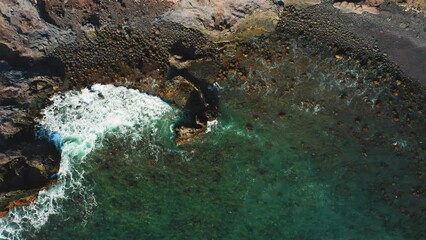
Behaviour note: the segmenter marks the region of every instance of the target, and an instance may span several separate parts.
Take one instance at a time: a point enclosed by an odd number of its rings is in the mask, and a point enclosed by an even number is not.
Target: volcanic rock
[[[69,30],[61,29],[45,21],[45,20],[38,10],[38,5],[37,1],[21,0],[5,0],[0,2],[0,60],[3,59],[11,61],[14,61],[13,57],[20,56],[34,58],[38,58],[43,56],[48,52],[61,44],[64,44],[74,40],[74,34]]]
[[[21,143],[18,145],[9,146],[9,150],[0,153],[0,211],[6,211],[20,203],[10,204],[13,202],[37,193],[39,189],[45,186],[49,183],[49,175],[58,171],[60,156],[53,145],[45,141],[38,140],[27,143]]]

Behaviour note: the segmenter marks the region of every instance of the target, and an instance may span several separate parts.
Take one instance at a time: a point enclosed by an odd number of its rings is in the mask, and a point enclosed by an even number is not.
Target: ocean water
[[[426,126],[424,117],[416,105],[408,106],[386,86],[374,84],[371,78],[373,70],[363,67],[358,63],[328,56],[313,56],[293,41],[282,55],[266,59],[258,52],[278,48],[272,44],[256,43],[259,51],[254,50],[240,63],[245,79],[237,72],[229,71],[225,81],[216,84],[220,95],[220,112],[217,122],[211,124],[209,133],[179,147],[174,144],[172,126],[179,118],[180,112],[159,99],[134,90],[106,85],[96,85],[80,92],[75,91],[55,96],[40,121],[39,135],[55,142],[62,152],[62,159],[59,183],[54,187],[41,193],[39,199],[31,206],[14,209],[9,216],[0,221],[2,237],[22,239],[421,239],[426,238],[425,222],[426,206],[425,195]],[[226,52],[230,57],[239,56],[239,48]],[[395,80],[391,76],[385,76],[391,82]],[[393,99],[390,103],[382,99]]]

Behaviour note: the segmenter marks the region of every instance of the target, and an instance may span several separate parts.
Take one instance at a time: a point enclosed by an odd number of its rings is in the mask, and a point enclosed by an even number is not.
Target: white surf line
[[[83,199],[85,211],[90,212],[91,208],[97,204],[91,189],[83,185],[84,173],[79,166],[94,149],[100,146],[106,134],[115,134],[132,138],[136,141],[141,139],[143,135],[150,132],[154,134],[164,118],[170,118],[174,113],[173,109],[158,97],[151,96],[136,90],[113,86],[96,84],[89,89],[84,89],[80,91],[71,91],[61,95],[56,95],[51,98],[52,104],[42,111],[43,116],[39,121],[39,127],[38,136],[47,139],[55,144],[61,151],[61,159],[58,183],[49,189],[41,191],[36,201],[29,206],[17,207],[11,210],[8,215],[0,220],[0,239],[22,239],[24,233],[37,231],[46,224],[50,216],[54,214],[61,214],[63,203],[70,195],[77,194]]]

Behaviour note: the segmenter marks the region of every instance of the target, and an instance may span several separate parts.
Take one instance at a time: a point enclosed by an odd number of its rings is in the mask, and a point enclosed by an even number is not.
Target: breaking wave
[[[172,120],[176,115],[176,111],[158,97],[151,96],[136,90],[113,86],[96,84],[89,89],[84,89],[80,91],[71,91],[64,94],[57,94],[51,98],[52,104],[43,110],[36,135],[40,138],[45,138],[54,143],[61,152],[61,160],[57,184],[47,190],[40,191],[37,200],[29,206],[17,207],[11,210],[8,215],[0,220],[0,239],[22,239],[24,234],[37,231],[46,224],[50,216],[61,213],[64,201],[72,197],[78,196],[79,201],[83,202],[85,214],[90,214],[91,209],[96,205],[96,200],[89,186],[84,186],[84,171],[81,165],[92,151],[101,146],[104,138],[108,135],[124,136],[136,142],[147,136],[154,138],[158,131],[169,131]]]

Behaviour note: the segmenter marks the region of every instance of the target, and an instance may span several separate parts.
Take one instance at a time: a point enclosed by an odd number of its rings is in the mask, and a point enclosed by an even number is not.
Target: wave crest
[[[159,125],[167,123],[175,114],[172,108],[158,97],[148,95],[137,90],[109,85],[96,84],[89,89],[84,89],[80,91],[71,91],[64,94],[57,94],[51,98],[52,104],[42,111],[42,118],[38,120],[36,136],[40,138],[45,138],[52,142],[61,152],[61,160],[58,181],[56,185],[47,190],[40,191],[39,196],[35,202],[29,206],[17,207],[11,210],[8,215],[0,220],[0,239],[23,239],[23,234],[39,230],[48,220],[51,215],[61,213],[63,203],[70,196],[77,196],[83,203],[85,214],[90,214],[91,209],[96,205],[96,200],[89,186],[84,186],[84,170],[79,166],[94,149],[100,147],[104,138],[108,135],[125,136],[133,141],[140,141],[145,134],[155,134],[158,130]]]

